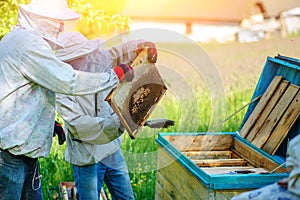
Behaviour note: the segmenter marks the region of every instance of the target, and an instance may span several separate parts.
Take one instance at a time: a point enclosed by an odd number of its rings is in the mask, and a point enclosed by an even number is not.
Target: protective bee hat
[[[41,16],[53,19],[65,21],[79,19],[81,15],[69,8],[66,0],[30,0],[32,1],[28,4],[20,4],[20,7],[24,10],[30,13]]]

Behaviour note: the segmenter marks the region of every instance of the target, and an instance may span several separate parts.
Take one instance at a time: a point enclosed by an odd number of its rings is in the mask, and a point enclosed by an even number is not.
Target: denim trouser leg
[[[38,160],[29,158],[24,156],[17,156],[13,155],[6,151],[0,150],[0,199],[7,200],[5,199],[14,200],[38,200],[42,199],[42,195],[40,178],[35,179],[40,173]]]
[[[122,154],[121,149],[115,153],[102,160],[102,161],[96,164],[84,166],[77,166],[73,165],[76,190],[77,192],[77,200],[95,199],[99,199],[101,189],[103,181],[104,180],[111,194],[113,199],[121,200],[122,199],[126,200],[130,200],[134,199],[134,197],[130,182],[129,176],[125,160]]]
[[[108,157],[104,159],[100,162],[98,167],[101,174],[105,171],[104,181],[110,192],[113,200],[133,200],[134,196],[130,181],[130,178],[128,172],[127,166],[121,150],[118,150],[117,152]]]
[[[98,191],[97,186],[97,164],[92,164],[94,165],[80,166],[73,165],[74,173],[75,184],[76,190],[76,194],[77,200],[89,200],[87,199],[95,200],[99,199]]]

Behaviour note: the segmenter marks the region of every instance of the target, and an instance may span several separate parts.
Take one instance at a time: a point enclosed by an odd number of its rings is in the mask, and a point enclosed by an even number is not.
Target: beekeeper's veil
[[[70,30],[75,26],[76,22],[80,17],[80,14],[77,13],[69,8],[66,0],[31,0],[31,3],[26,5],[20,4],[18,16],[18,26],[28,29],[32,29],[38,32],[42,37],[55,43],[58,36],[67,26]]]

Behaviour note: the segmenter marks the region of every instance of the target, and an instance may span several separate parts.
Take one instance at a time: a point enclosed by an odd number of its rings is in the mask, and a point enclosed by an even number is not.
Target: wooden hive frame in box
[[[196,136],[178,135],[174,136],[170,136],[166,135],[165,138],[181,152],[186,156],[198,166],[209,174],[224,174],[233,172],[237,172],[246,173],[246,169],[250,173],[267,173],[275,169],[278,165],[278,164],[262,155],[246,145],[242,140],[239,140],[231,134],[219,134],[214,133],[210,134],[200,134]],[[283,167],[278,168],[277,172],[287,172]],[[185,140],[185,143],[181,142]]]
[[[134,69],[134,76],[133,80],[129,82],[123,80],[118,87],[113,90],[107,97],[106,99],[109,103],[115,112],[118,116],[122,124],[125,128],[131,138],[135,138],[138,134],[148,118],[153,111],[156,106],[165,93],[167,88],[162,79],[154,63],[149,63],[147,58],[148,56],[147,51],[145,48],[137,57],[131,65]]]
[[[267,153],[253,145],[248,141],[234,133],[159,133],[157,141],[159,143],[158,150],[158,158],[156,178],[156,191],[155,200],[168,199],[212,199],[216,200],[221,199],[229,199],[235,195],[255,188],[262,187],[275,181],[287,177],[287,170],[269,155]]]

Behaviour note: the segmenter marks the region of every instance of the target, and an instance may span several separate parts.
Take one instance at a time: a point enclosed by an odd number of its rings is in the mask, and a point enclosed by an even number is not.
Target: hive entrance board
[[[108,95],[106,99],[114,111],[118,116],[122,124],[130,136],[131,138],[135,138],[138,134],[152,112],[157,105],[160,100],[165,93],[167,89],[161,77],[155,64],[147,62],[147,51],[143,50],[138,56],[131,65],[133,66],[134,70],[134,78],[131,82],[124,81]]]
[[[272,155],[274,155],[276,151],[284,139],[287,135],[290,129],[297,119],[300,113],[300,96],[299,87],[295,85],[291,84],[280,76],[275,76],[267,89],[261,98],[251,114],[243,126],[240,131],[240,135],[247,140],[259,148],[263,149],[263,150]]]

